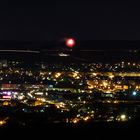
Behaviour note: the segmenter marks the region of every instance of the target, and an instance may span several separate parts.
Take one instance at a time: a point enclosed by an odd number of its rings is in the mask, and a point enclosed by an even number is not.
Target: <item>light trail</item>
[[[40,51],[36,51],[26,50],[0,50],[0,52],[13,52],[26,53],[40,53]]]

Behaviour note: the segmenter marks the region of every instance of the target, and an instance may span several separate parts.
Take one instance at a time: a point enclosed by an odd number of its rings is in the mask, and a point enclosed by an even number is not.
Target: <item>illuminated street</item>
[[[103,61],[98,62],[94,61],[86,63],[82,60],[77,63],[77,57],[73,59],[73,55],[69,53],[67,56],[57,55],[57,52],[52,52],[49,57],[46,52],[42,54],[40,51],[11,51],[1,50],[0,71],[0,108],[1,112],[0,119],[0,127],[15,126],[19,126],[23,127],[28,126],[45,126],[49,124],[63,124],[71,126],[86,125],[94,123],[111,123],[134,122],[138,119],[140,111],[140,81],[139,83],[140,75],[140,63],[131,59],[125,59],[111,62]],[[20,58],[24,56],[28,57],[28,60]],[[52,62],[44,61],[46,57]],[[58,62],[50,58],[57,58]],[[9,53],[11,54],[10,58],[7,57]],[[16,53],[16,59],[14,56]],[[40,61],[40,56],[42,57]]]

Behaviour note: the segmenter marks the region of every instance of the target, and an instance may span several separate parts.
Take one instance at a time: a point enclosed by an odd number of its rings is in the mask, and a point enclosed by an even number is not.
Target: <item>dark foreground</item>
[[[12,126],[7,126],[0,129],[1,137],[5,137],[15,139],[19,139],[21,138],[26,139],[27,137],[31,137],[31,139],[75,139],[132,139],[137,138],[138,135],[139,137],[140,123],[140,122],[128,122],[114,123],[110,122],[112,123],[95,123],[85,124],[75,125],[57,124],[49,125],[49,124],[46,126],[34,126],[36,125],[30,126],[22,127],[11,125]]]

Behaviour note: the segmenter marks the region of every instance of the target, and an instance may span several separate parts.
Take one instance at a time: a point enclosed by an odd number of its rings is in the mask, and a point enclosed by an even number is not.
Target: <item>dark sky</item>
[[[13,1],[9,1],[9,2],[1,4],[0,9],[0,40],[38,40],[45,41],[54,40],[58,40],[65,37],[70,36],[74,37],[80,40],[140,40],[140,14],[139,7],[132,6],[131,4],[114,4],[110,5],[106,4],[79,3],[80,4],[72,3],[63,3],[35,1],[34,2],[30,1],[19,1],[21,2]]]

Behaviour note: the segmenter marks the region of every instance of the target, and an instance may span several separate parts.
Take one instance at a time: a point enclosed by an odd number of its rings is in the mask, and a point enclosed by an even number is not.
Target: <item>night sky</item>
[[[39,40],[43,41],[58,40],[70,36],[80,40],[140,40],[140,16],[139,7],[132,6],[131,4],[121,4],[123,5],[115,4],[101,4],[81,3],[77,4],[71,3],[63,3],[35,1],[34,2],[30,1],[10,1],[1,4],[0,9],[0,40],[18,40],[22,41],[29,40],[34,41]]]

